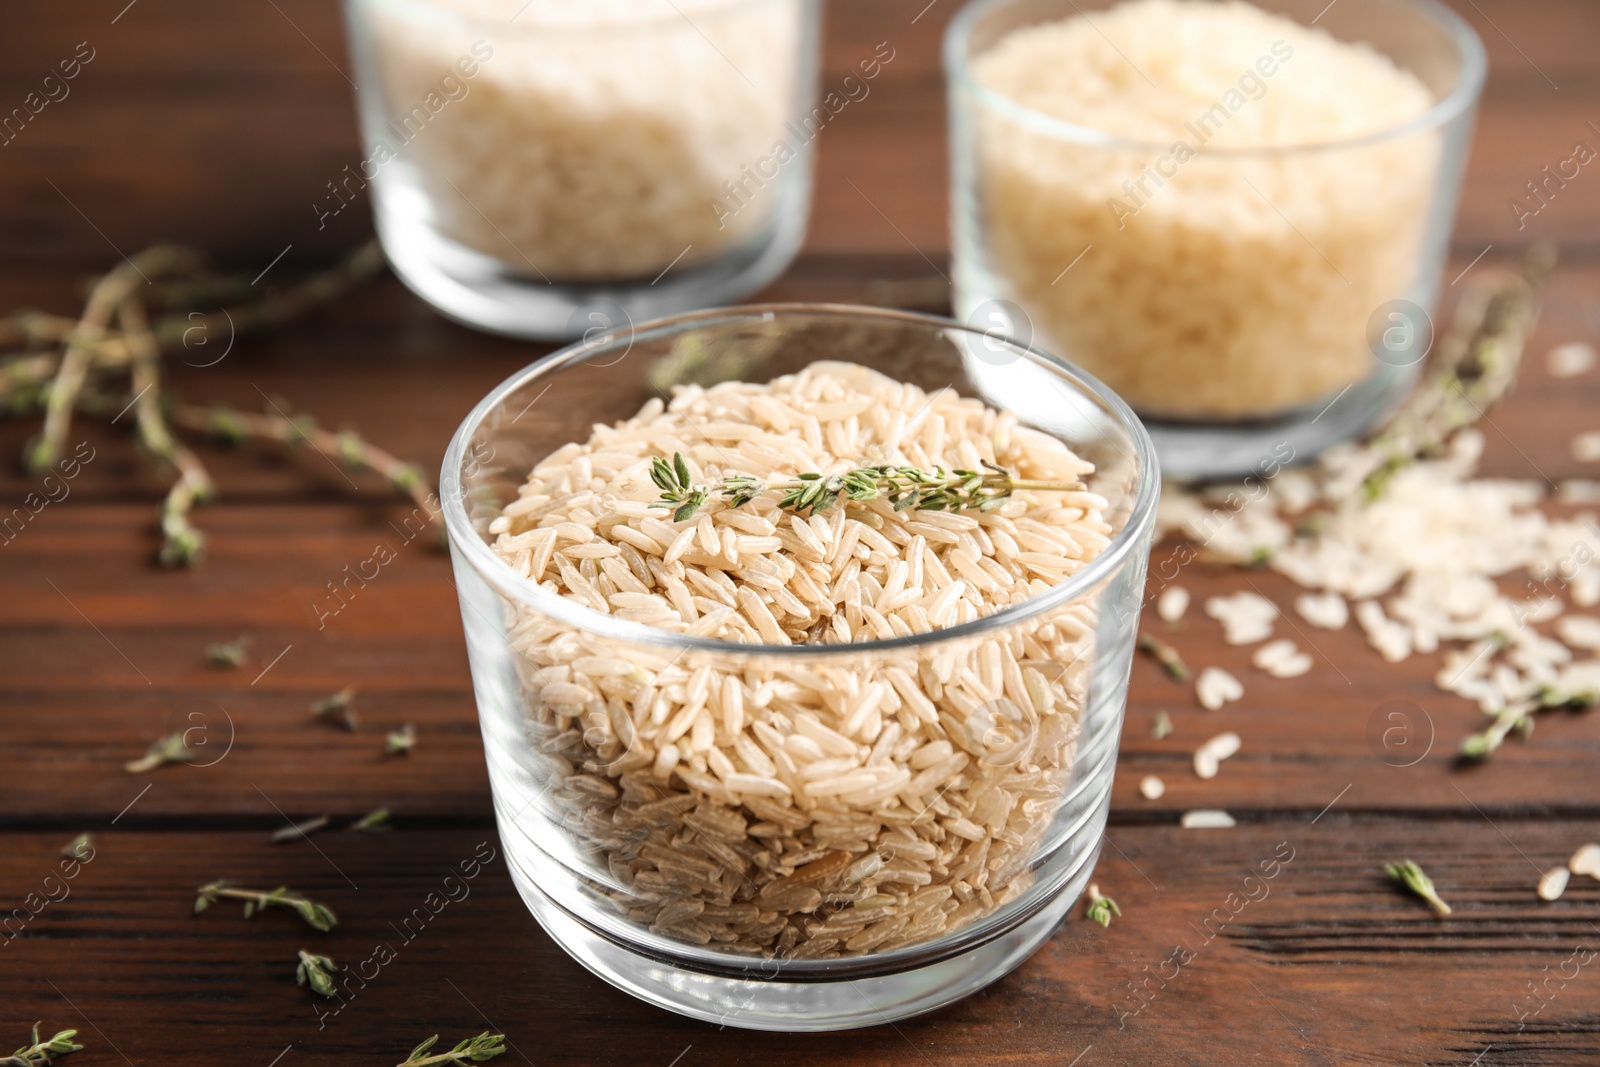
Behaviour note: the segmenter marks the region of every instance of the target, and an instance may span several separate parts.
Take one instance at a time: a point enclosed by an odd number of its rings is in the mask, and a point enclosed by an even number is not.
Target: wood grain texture
[[[410,510],[358,475],[358,489],[316,456],[205,449],[223,495],[195,516],[210,538],[210,561],[192,573],[156,569],[155,508],[166,485],[114,427],[82,425],[96,459],[0,553],[0,1041],[20,1042],[32,1020],[79,1028],[89,1048],[67,1064],[397,1063],[421,1037],[505,1030],[515,1047],[500,1064],[776,1064],[1579,1064],[1600,1055],[1600,962],[1556,981],[1574,951],[1600,948],[1600,884],[1581,879],[1554,905],[1534,899],[1539,872],[1600,835],[1600,717],[1558,714],[1478,768],[1458,769],[1450,753],[1481,715],[1432,687],[1437,656],[1385,665],[1355,631],[1286,633],[1315,652],[1313,673],[1292,683],[1265,678],[1195,607],[1179,628],[1147,620],[1195,665],[1224,665],[1246,681],[1246,698],[1212,714],[1142,657],[1136,664],[1107,841],[1095,878],[1126,913],[1109,931],[1075,918],[1030,962],[986,992],[929,1017],[844,1035],[758,1036],[674,1018],[613,991],[563,956],[530,919],[497,860],[412,942],[392,928],[495,831],[448,559],[396,529]],[[96,0],[71,9],[10,12],[0,39],[0,103],[16,98],[86,37],[98,51],[72,90],[0,153],[0,305],[75,309],[82,274],[159,237],[195,241],[225,263],[256,270],[293,243],[265,287],[366,237],[368,219],[350,211],[319,233],[309,203],[357,150],[337,7],[328,0],[282,0],[217,8],[188,0]],[[1560,238],[1566,251],[1517,392],[1487,423],[1487,474],[1552,481],[1597,474],[1570,456],[1568,438],[1597,424],[1600,375],[1557,381],[1543,371],[1542,353],[1560,341],[1600,339],[1600,204],[1588,170],[1521,232],[1504,203],[1600,115],[1600,7],[1579,1],[1464,0],[1456,5],[1484,36],[1493,63],[1455,241],[1453,276],[1493,243],[1473,272],[1502,266],[1533,238]],[[840,117],[821,141],[814,220],[805,255],[764,297],[943,307],[947,251],[940,35],[956,1],[830,5],[825,79],[839,76],[883,39],[897,50],[869,98]],[[265,392],[435,471],[458,420],[493,384],[545,351],[447,324],[388,278],[279,333],[245,338],[215,367],[173,366],[175,392],[255,408]],[[229,905],[192,917],[193,888],[216,877],[300,888],[336,907],[344,922],[325,937],[276,912],[245,923]],[[386,939],[399,957],[323,1027],[291,975],[298,947],[358,963]],[[396,812],[396,831],[272,846],[266,836],[289,819],[329,813],[337,827],[381,805]],[[1369,719],[1393,699],[1416,704],[1423,760],[1404,768],[1368,735]],[[204,764],[131,776],[121,766],[163,732],[202,727]],[[1424,864],[1458,912],[1442,922],[1386,882],[1380,865],[1406,855]],[[1284,606],[1295,591],[1279,576],[1188,566],[1179,580],[1199,598],[1254,585]],[[321,626],[328,584],[386,540],[399,558]],[[88,829],[100,848],[60,900],[18,925],[50,888],[61,844]],[[0,512],[40,485],[12,462],[35,427],[0,420]],[[1223,729],[1240,732],[1245,748],[1209,783],[1188,770],[1193,747]],[[356,733],[311,722],[309,703],[347,684],[358,688]],[[236,672],[205,664],[205,645],[248,634],[252,662]],[[1179,812],[1223,806],[1241,821],[1234,831],[1180,831]],[[1264,895],[1243,879],[1282,846],[1295,854]],[[382,732],[409,722],[421,736],[411,757],[384,757]],[[1142,800],[1136,783],[1152,772],[1168,782],[1161,801]],[[1180,945],[1195,954],[1174,976],[1163,963]],[[1160,709],[1176,724],[1166,740],[1149,736]]]

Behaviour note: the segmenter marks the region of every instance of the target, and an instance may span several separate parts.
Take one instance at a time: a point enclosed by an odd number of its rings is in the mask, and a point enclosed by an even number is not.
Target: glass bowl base
[[[771,976],[773,961],[751,960],[749,979],[684,968],[622,946],[573,918],[527,879],[514,862],[509,864],[513,879],[523,899],[547,934],[578,963],[611,985],[660,1008],[720,1026],[779,1032],[824,1032],[881,1025],[933,1011],[975,993],[1014,970],[1047,941],[1075,906],[1092,870],[1092,863],[1082,865],[1074,878],[1038,912],[992,940],[930,964],[890,974],[836,981],[784,981]]]
[[[571,283],[551,282],[512,270],[499,261],[442,236],[420,218],[421,210],[406,203],[417,198],[407,189],[377,203],[375,220],[382,247],[394,272],[405,285],[446,317],[472,328],[523,339],[549,341],[575,340],[693,309],[734,304],[769,284],[791,264],[804,238],[808,180],[794,180],[782,193],[774,223],[755,237],[709,261],[692,265],[671,263],[654,278],[615,282]]]
[[[1333,445],[1360,437],[1390,415],[1416,382],[1418,367],[1382,367],[1368,378],[1349,387],[1334,396],[1303,407],[1278,418],[1226,424],[1168,421],[1154,415],[1142,417],[1160,460],[1163,475],[1180,481],[1273,476],[1280,468],[1308,462]]]

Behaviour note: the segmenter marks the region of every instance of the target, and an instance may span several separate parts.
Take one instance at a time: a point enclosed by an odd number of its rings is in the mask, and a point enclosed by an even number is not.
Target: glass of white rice
[[[952,22],[945,42],[952,120],[954,282],[958,317],[1032,339],[1104,379],[1145,418],[1168,474],[1229,477],[1274,468],[1359,433],[1383,416],[1414,383],[1433,337],[1431,324],[1485,63],[1482,45],[1463,20],[1435,0],[1261,0],[979,0]]]
[[[1020,964],[1056,930],[1090,880],[1105,824],[1160,482],[1153,447],[1131,410],[1100,383],[1051,355],[938,318],[844,306],[760,305],[694,313],[588,339],[526,368],[494,389],[461,424],[444,461],[441,490],[500,833],[512,876],[526,904],[556,943],[604,980],[660,1007],[719,1024],[793,1032],[869,1026],[935,1009],[978,990]],[[651,461],[681,455],[695,481],[736,471],[764,478],[947,458],[961,468],[995,462],[1029,483],[992,510],[891,507],[883,498],[836,503],[802,516],[769,491],[742,505],[713,497],[692,514],[658,508]]]
[[[332,214],[369,195],[383,247],[399,278],[443,313],[474,327],[516,336],[556,340],[688,309],[734,302],[767,283],[791,261],[804,236],[811,184],[811,144],[820,121],[815,115],[820,0],[345,0],[364,146],[363,161],[333,178],[320,209]]]

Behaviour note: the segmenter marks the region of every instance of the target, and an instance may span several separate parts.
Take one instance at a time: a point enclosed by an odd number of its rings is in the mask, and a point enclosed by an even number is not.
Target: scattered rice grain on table
[[[1546,871],[1540,879],[1537,886],[1537,892],[1540,899],[1549,902],[1559,899],[1566,890],[1571,874],[1568,868],[1564,866],[1557,866]]]
[[[833,665],[727,667],[710,653],[640,662],[641,652],[528,610],[511,621],[516,663],[530,708],[529,741],[568,827],[588,843],[615,907],[660,934],[737,952],[813,959],[891,949],[947,933],[1018,897],[1031,882],[1028,862],[1064,791],[1077,743],[1097,620],[1092,605],[1081,604],[1013,627],[969,652],[943,646]],[[992,512],[897,511],[882,498],[803,517],[781,509],[771,493],[737,509],[716,498],[683,521],[650,506],[661,494],[650,478],[651,459],[681,452],[701,485],[737,470],[767,480],[844,470],[870,462],[973,468],[990,461],[1025,479],[1076,481],[1093,469],[1059,442],[950,389],[933,394],[850,363],[821,363],[764,385],[682,386],[668,404],[652,398],[634,418],[562,447],[535,467],[520,495],[491,526],[497,552],[521,575],[592,610],[678,633],[742,643],[855,643],[961,624],[1042,593],[1081,568],[1109,543],[1104,499],[1089,492],[1019,492]]]
[[[1572,439],[1570,448],[1573,458],[1581,462],[1589,463],[1600,462],[1600,431],[1588,431],[1577,435]]]
[[[1220,622],[1224,629],[1224,640],[1231,645],[1253,644],[1271,637],[1274,623],[1280,612],[1270,600],[1252,592],[1242,591],[1231,595],[1208,598],[1205,604],[1205,613]]]
[[[1180,620],[1186,612],[1191,600],[1189,592],[1182,586],[1171,586],[1164,590],[1158,599],[1157,606],[1157,615],[1165,622],[1174,623]]]
[[[1339,630],[1347,623],[1349,616],[1348,604],[1338,592],[1304,593],[1295,599],[1295,609],[1307,623],[1322,629]]]
[[[1199,703],[1208,710],[1218,710],[1227,702],[1240,699],[1243,695],[1243,686],[1236,677],[1221,668],[1207,667],[1198,676],[1195,683],[1195,690]]]
[[[1596,351],[1593,345],[1583,342],[1569,342],[1551,349],[1546,358],[1546,367],[1551,376],[1561,378],[1575,377],[1586,373],[1594,367],[1596,360]]]
[[[1213,829],[1232,828],[1237,825],[1236,821],[1228,812],[1218,809],[1195,809],[1183,813],[1180,819],[1180,827],[1187,829]]]

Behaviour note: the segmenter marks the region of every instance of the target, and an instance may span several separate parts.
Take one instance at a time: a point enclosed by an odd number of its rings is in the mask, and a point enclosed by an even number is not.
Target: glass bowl
[[[931,1010],[971,993],[1013,969],[1052,934],[1091,877],[1105,822],[1160,480],[1151,443],[1131,410],[1092,377],[1041,351],[939,318],[846,306],[772,305],[693,313],[594,338],[555,353],[503,381],[463,421],[444,460],[441,491],[500,834],[515,885],[545,930],[576,960],[607,981],[655,1005],[718,1024],[769,1030],[823,1030],[872,1025]],[[756,645],[689,636],[606,615],[534,583],[495,552],[489,526],[543,458],[686,382],[767,381],[822,359],[850,361],[923,388],[982,398],[1096,464],[1088,487],[1106,499],[1107,544],[1091,562],[1039,595],[963,625],[867,643]],[[787,800],[721,761],[695,761],[709,747],[735,752],[747,768],[766,759],[749,748],[777,740],[779,746],[817,744],[870,764],[898,760],[891,790]],[[936,733],[948,743],[909,756],[884,739],[931,705],[938,698]],[[715,736],[673,727],[656,696],[715,709]],[[884,714],[846,724],[842,707],[881,679]],[[956,689],[981,680],[992,700],[956,702]]]
[[[820,0],[689,0],[598,4],[523,0],[345,0],[365,158],[332,179],[317,214],[336,214],[369,189],[382,247],[400,279],[442,313],[475,328],[529,338],[567,340],[646,318],[736,301],[767,284],[787,266],[803,241],[809,207],[813,141],[832,115],[816,108]]]
[[[1232,85],[1170,140],[1140,142],[1022,105],[985,84],[976,73],[983,55],[1014,30],[1070,18],[1090,19],[1097,30],[1117,0],[981,0],[964,8],[945,34],[945,63],[951,106],[953,277],[956,316],[1035,341],[1105,380],[1144,417],[1169,477],[1239,476],[1310,458],[1328,445],[1360,434],[1390,412],[1414,384],[1433,337],[1432,321],[1486,61],[1482,45],[1462,18],[1434,0],[1342,0],[1334,4],[1256,0],[1265,9],[1374,50],[1417,78],[1434,102],[1414,118],[1362,136],[1270,147],[1210,143],[1249,109],[1277,108],[1276,88],[1298,75],[1293,45],[1264,41]],[[1294,141],[1294,110],[1270,112]]]

